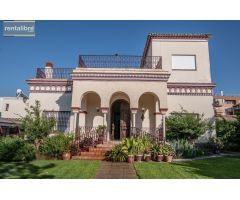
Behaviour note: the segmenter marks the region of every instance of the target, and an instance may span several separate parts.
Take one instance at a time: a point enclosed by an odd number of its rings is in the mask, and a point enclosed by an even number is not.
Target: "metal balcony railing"
[[[140,56],[115,55],[114,55],[82,55],[84,56],[79,56],[79,62],[78,67],[81,68],[120,68],[125,69],[123,68],[144,69],[162,69],[162,60],[161,56],[148,56],[144,57]],[[73,72],[74,68],[37,68],[36,78],[57,79],[71,79],[71,73]]]
[[[36,78],[40,78],[53,79],[69,79],[67,80],[71,79],[71,74],[74,68],[37,68],[37,71]]]
[[[138,68],[157,69],[161,69],[162,67],[162,61],[161,56],[148,56],[144,57],[142,56],[138,56],[120,55],[116,54],[114,55],[80,55],[79,58],[79,65],[77,65],[81,68]]]

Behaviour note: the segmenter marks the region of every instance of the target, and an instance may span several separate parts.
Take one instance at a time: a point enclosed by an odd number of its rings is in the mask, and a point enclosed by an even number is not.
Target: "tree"
[[[169,117],[166,118],[166,129],[167,133],[166,135],[168,140],[174,140],[185,139],[191,141],[195,140],[200,136],[204,134],[204,133],[212,128],[212,126],[208,120],[203,119],[203,115],[198,115],[191,113],[188,112],[182,109],[182,111],[180,112],[172,112]]]
[[[44,115],[43,114],[40,108],[40,103],[39,101],[35,101],[35,106],[30,106],[30,109],[26,109],[27,115],[23,118],[22,119],[22,126],[24,130],[24,134],[29,141],[34,143],[37,146],[39,142],[39,140],[41,140],[49,134],[53,128],[55,124],[55,119],[53,118],[48,118]]]

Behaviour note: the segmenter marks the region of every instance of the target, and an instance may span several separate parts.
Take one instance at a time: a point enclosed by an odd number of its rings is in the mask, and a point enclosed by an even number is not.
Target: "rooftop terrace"
[[[116,54],[114,55],[80,55],[79,58],[78,67],[81,68],[107,68],[136,69],[162,69],[162,60],[161,56],[144,56],[146,57],[141,56],[121,55]],[[64,79],[71,79],[71,74],[75,68],[54,68],[52,63],[47,63],[45,68],[37,68],[37,71],[36,78],[43,78]]]

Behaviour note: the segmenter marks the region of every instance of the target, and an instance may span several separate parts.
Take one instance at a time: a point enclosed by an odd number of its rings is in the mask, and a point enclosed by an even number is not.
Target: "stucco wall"
[[[35,104],[35,100],[39,100],[41,104],[41,108],[42,110],[53,111],[51,110],[58,111],[71,111],[71,93],[30,93],[29,96],[29,103],[30,105],[34,105]]]
[[[213,97],[211,96],[188,96],[172,95],[168,95],[167,100],[168,98],[168,110],[167,114],[168,114],[174,111],[181,111],[181,107],[189,112],[199,113],[200,114],[204,114],[205,119],[206,118],[210,118],[214,117],[214,112],[212,104],[213,104]]]
[[[141,97],[139,100],[139,109],[136,116],[136,127],[141,128],[155,128],[155,116],[154,114],[156,111],[155,105],[156,107],[155,98],[155,97],[151,95],[147,94],[146,94],[142,96]],[[141,119],[142,113],[143,115],[142,108],[144,108],[144,119]]]
[[[97,95],[92,93],[93,94],[88,94],[86,98],[87,98],[86,105],[87,110],[86,119],[86,125],[84,126],[92,127],[96,127],[103,124],[103,114],[100,109],[100,99]],[[98,108],[99,108],[99,110],[95,109]]]
[[[25,116],[26,114],[25,108],[29,107],[28,106],[28,102],[24,102],[22,97],[3,97],[1,101],[0,107],[1,117],[6,118],[11,118],[15,119],[20,118]],[[9,108],[8,111],[5,110],[6,106],[6,104],[9,104]]]
[[[138,106],[138,102],[141,95],[147,92],[151,92],[155,94],[159,97],[160,103],[160,107],[166,108],[167,106],[167,101],[166,96],[167,90],[166,83],[164,82],[159,82],[137,81],[115,81],[117,82],[109,81],[88,81],[84,80],[86,81],[74,81],[73,84],[73,90],[72,107],[80,107],[81,103],[80,103],[82,98],[84,94],[90,91],[94,91],[95,92],[100,96],[101,100],[101,107],[109,107],[110,105],[110,101],[113,94],[118,92],[122,92],[128,95],[130,100],[130,107],[133,108],[137,108]]]
[[[169,40],[165,39],[152,39],[152,56],[162,56],[162,63],[163,69],[168,71],[172,74],[167,82],[190,82],[207,83],[211,83],[210,64],[209,57],[208,40],[181,40],[173,39]],[[177,55],[196,55],[196,71],[180,70],[172,70],[172,55]]]

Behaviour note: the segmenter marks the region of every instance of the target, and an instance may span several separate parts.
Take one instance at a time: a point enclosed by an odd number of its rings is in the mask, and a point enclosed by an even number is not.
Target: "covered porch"
[[[101,126],[105,127],[104,136],[104,141],[116,140],[120,140],[125,137],[131,137],[135,135],[142,136],[147,134],[153,137],[157,140],[165,140],[165,115],[168,109],[167,104],[167,82],[169,75],[166,71],[158,69],[109,69],[103,68],[99,69],[93,68],[77,68],[72,75],[73,82],[72,105],[71,130],[75,132],[79,137],[84,138],[89,137],[97,139],[98,135],[98,127]]]

